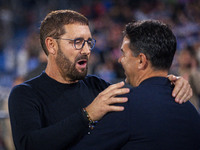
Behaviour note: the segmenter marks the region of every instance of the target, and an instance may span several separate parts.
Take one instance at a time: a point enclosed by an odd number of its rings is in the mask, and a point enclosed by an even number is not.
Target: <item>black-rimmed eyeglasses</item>
[[[70,39],[60,38],[56,38],[54,39],[68,40],[73,41],[74,45],[74,48],[78,50],[82,49],[84,47],[85,43],[86,42],[87,42],[90,49],[91,50],[93,50],[95,46],[96,42],[96,40],[91,38],[87,39],[89,40],[85,40],[82,38]]]

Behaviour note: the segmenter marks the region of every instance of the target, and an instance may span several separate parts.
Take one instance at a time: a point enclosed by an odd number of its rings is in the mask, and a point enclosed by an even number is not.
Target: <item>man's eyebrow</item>
[[[81,36],[75,36],[74,39],[79,39],[80,37],[80,39],[84,37]]]
[[[84,37],[82,36],[76,36],[78,37],[74,37],[74,39],[84,39]],[[87,41],[88,39],[92,39],[92,37],[88,37]]]

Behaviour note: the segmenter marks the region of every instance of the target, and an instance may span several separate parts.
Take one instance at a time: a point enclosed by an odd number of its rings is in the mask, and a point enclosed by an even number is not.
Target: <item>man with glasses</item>
[[[41,75],[14,87],[11,92],[9,99],[9,110],[14,142],[17,150],[66,150],[76,143],[83,135],[87,134],[102,117],[107,113],[113,111],[123,111],[125,107],[121,106],[111,105],[117,103],[122,103],[127,102],[127,97],[116,97],[119,95],[125,94],[129,92],[129,88],[121,88],[124,86],[124,82],[111,85],[105,81],[93,75],[87,75],[88,61],[91,51],[94,47],[96,42],[93,38],[89,29],[89,24],[87,18],[77,12],[69,10],[58,10],[48,14],[42,22],[40,30],[40,39],[42,47],[47,56],[48,63],[46,69]],[[174,92],[181,103],[191,97],[191,89],[185,80],[181,79],[176,81]],[[174,81],[176,79],[170,79]]]
[[[57,39],[65,40],[69,40],[73,42],[74,46],[75,49],[80,50],[84,47],[86,41],[88,45],[90,49],[90,50],[94,50],[93,49],[95,46],[96,40],[91,38],[87,39],[89,40],[85,40],[82,38],[70,39],[56,38]]]

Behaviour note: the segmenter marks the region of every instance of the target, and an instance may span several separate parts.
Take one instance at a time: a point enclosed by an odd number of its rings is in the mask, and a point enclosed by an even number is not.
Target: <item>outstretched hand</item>
[[[168,79],[175,85],[173,92],[172,91],[172,96],[175,97],[175,101],[180,104],[181,104],[187,101],[192,97],[193,93],[193,92],[188,81],[182,77],[177,77],[173,75],[168,75]]]
[[[111,85],[99,94],[90,105],[85,108],[88,113],[90,117],[93,121],[99,120],[107,113],[113,111],[123,111],[124,109],[124,107],[122,106],[118,106],[112,105],[110,104],[120,103],[124,103],[128,101],[128,98],[126,97],[116,97],[116,96],[124,94],[129,93],[130,89],[128,88],[121,88],[124,86],[124,82],[121,82]]]

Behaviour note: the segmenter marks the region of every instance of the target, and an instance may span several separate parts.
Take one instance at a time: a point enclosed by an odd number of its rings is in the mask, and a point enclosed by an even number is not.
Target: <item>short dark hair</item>
[[[134,56],[138,56],[140,52],[141,53],[144,53],[149,61],[151,62],[153,68],[157,70],[168,70],[171,66],[176,49],[177,41],[176,43],[176,38],[175,36],[169,27],[165,24],[157,20],[145,20],[141,21],[134,22],[136,21],[134,21],[127,24],[123,35],[130,39],[130,43],[129,47],[133,52]]]
[[[40,39],[41,45],[43,49],[46,54],[47,55],[48,55],[48,51],[45,44],[45,39],[48,37],[58,38],[65,33],[65,31],[63,27],[64,25],[78,23],[85,25],[89,25],[88,19],[86,17],[79,13],[75,11],[69,10],[55,10],[57,11],[53,11],[48,14],[47,15],[42,22],[40,28]]]

